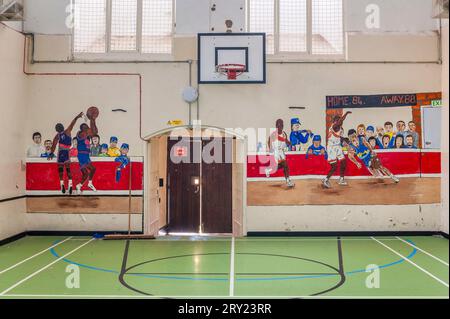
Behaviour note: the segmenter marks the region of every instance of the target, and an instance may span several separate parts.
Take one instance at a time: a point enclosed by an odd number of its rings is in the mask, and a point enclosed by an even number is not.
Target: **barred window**
[[[143,0],[142,31],[142,51],[145,53],[170,53],[172,45],[173,8],[173,0]]]
[[[110,41],[111,51],[132,51],[136,50],[137,26],[137,0],[111,0],[111,32]]]
[[[173,22],[173,14],[174,0],[74,0],[74,53],[123,53],[164,54],[171,54],[172,50]]]
[[[74,8],[74,51],[82,53],[101,53],[106,51],[106,0],[76,0],[76,4]]]
[[[321,55],[334,55],[339,56],[344,54],[343,4],[343,0],[248,0],[248,32],[265,32],[267,35],[267,53],[276,55],[291,54],[318,56]]]

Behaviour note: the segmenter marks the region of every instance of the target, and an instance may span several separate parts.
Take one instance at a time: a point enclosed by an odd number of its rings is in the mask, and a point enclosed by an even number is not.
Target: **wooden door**
[[[206,140],[202,141],[203,148],[202,167],[202,208],[201,219],[203,232],[208,233],[232,233],[232,146],[233,140],[229,138],[215,138],[210,141]]]
[[[180,138],[176,140],[169,138],[168,142],[167,177],[167,207],[169,227],[169,232],[189,232],[198,233],[200,224],[200,185],[196,185],[195,180],[200,181],[200,165],[196,151],[200,149],[200,141],[195,141],[189,138]]]

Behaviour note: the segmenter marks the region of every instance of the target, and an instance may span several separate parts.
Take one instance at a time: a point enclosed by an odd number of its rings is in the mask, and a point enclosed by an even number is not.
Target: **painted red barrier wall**
[[[58,168],[56,162],[45,162],[45,160],[40,160],[26,163],[26,187],[27,191],[59,191],[60,187],[59,181]],[[95,161],[95,158],[92,163],[97,169],[93,182],[94,186],[100,191],[122,191],[129,190],[129,181],[130,165],[122,170],[121,180],[116,182],[115,173],[119,163],[115,163],[113,159],[106,161]],[[131,191],[139,191],[143,190],[143,163],[140,161],[132,161]],[[74,187],[81,181],[81,172],[77,162],[70,163]],[[83,190],[89,190],[85,184]],[[64,178],[67,182],[67,177]]]
[[[378,155],[382,163],[395,174],[399,175],[418,174],[437,174],[441,173],[441,161],[440,152],[425,152],[415,151],[407,152],[404,151],[400,152],[379,152]],[[323,156],[307,156],[304,154],[292,153],[294,154],[287,154],[287,161],[289,165],[291,176],[324,175],[328,173],[330,166]],[[274,158],[269,155],[249,155],[247,165],[247,178],[265,177],[264,170],[270,164],[270,160]],[[369,176],[370,174],[364,166],[359,170],[349,159],[346,174],[348,176]],[[276,174],[272,174],[271,177],[283,177],[283,173],[280,169]],[[334,174],[339,176],[339,170]]]
[[[441,172],[441,153],[439,152],[423,152],[425,153],[421,153],[421,173],[424,174],[440,174]]]

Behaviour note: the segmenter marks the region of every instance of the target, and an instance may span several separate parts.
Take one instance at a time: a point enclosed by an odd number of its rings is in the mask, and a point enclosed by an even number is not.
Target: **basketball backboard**
[[[198,82],[201,84],[239,84],[266,83],[266,70],[265,33],[202,33],[198,35]]]

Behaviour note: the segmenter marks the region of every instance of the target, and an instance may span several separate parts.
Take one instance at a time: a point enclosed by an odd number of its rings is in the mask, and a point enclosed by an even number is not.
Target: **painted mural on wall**
[[[90,107],[85,113],[81,112],[73,119],[66,128],[61,122],[55,125],[56,134],[52,140],[46,140],[42,146],[42,136],[38,131],[33,134],[33,144],[27,149],[27,191],[53,191],[58,184],[61,194],[71,195],[75,192],[80,195],[85,191],[97,193],[97,183],[102,191],[127,190],[137,190],[142,189],[142,177],[143,169],[141,163],[135,167],[137,175],[126,169],[130,166],[131,160],[128,155],[130,147],[128,143],[123,143],[119,148],[119,139],[115,136],[110,137],[109,144],[101,143],[101,138],[97,126],[97,122],[100,112],[97,107]],[[74,136],[74,129],[78,122],[82,122]],[[50,166],[56,159],[56,167]],[[109,171],[113,171],[112,175]]]
[[[283,119],[278,119],[275,124],[276,129],[269,137],[266,152],[259,152],[248,156],[247,170],[248,182],[248,205],[261,206],[351,204],[401,204],[440,203],[440,149],[421,149],[422,136],[417,127],[423,128],[418,117],[413,115],[413,120],[404,119],[380,122],[375,118],[369,123],[361,123],[352,128],[345,124],[353,115],[352,109],[357,108],[373,107],[373,103],[379,102],[384,112],[389,112],[389,107],[409,106],[414,113],[418,100],[416,95],[404,95],[351,96],[327,97],[327,132],[325,138],[302,125],[300,118],[295,117],[290,120],[290,133],[285,131]]]

